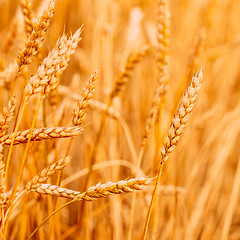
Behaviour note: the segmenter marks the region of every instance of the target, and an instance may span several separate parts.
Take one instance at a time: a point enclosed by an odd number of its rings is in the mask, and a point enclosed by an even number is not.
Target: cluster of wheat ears
[[[3,107],[0,120],[0,239],[161,239],[214,239],[211,237],[226,239],[230,232],[234,208],[237,203],[237,196],[239,181],[236,175],[231,196],[231,207],[225,212],[219,212],[211,192],[215,184],[220,197],[221,187],[215,181],[219,175],[232,145],[226,151],[215,145],[221,153],[223,161],[217,165],[208,159],[207,151],[211,159],[210,149],[218,135],[212,135],[202,149],[203,153],[198,160],[188,163],[180,159],[196,158],[196,154],[205,136],[204,124],[219,109],[219,105],[201,116],[208,105],[208,100],[202,101],[202,110],[196,118],[195,127],[199,133],[192,131],[175,156],[179,157],[178,166],[168,177],[168,158],[180,141],[190,114],[197,100],[205,72],[203,64],[203,44],[207,41],[205,34],[208,29],[213,1],[206,1],[200,11],[205,22],[204,26],[199,27],[187,60],[179,62],[180,58],[172,58],[171,52],[176,46],[176,34],[170,25],[176,25],[175,11],[170,11],[169,0],[160,0],[155,4],[156,20],[154,30],[151,25],[146,25],[143,32],[147,41],[143,41],[141,23],[143,16],[139,7],[132,7],[127,33],[127,45],[115,60],[113,56],[113,41],[122,41],[114,39],[114,34],[124,29],[115,30],[114,24],[118,24],[118,3],[105,0],[98,3],[78,3],[60,0],[42,1],[40,8],[38,1],[20,0],[12,17],[3,14],[12,25],[4,34],[0,58],[0,70],[1,103]],[[61,23],[61,16],[74,15],[74,9],[82,8],[86,4],[86,9],[93,4],[98,5],[92,13],[97,19],[78,20],[79,25],[74,34],[68,25],[59,27]],[[82,49],[87,46],[87,28],[92,25],[95,29],[92,34],[93,51],[100,53],[89,57]],[[231,112],[218,129],[238,115],[237,107],[228,106]],[[183,79],[178,89],[171,93],[173,78]],[[208,59],[216,59],[216,51],[227,53],[229,45],[222,50],[208,52]],[[164,185],[173,175],[177,176],[172,185]],[[199,222],[206,220],[209,215],[210,222],[208,227]],[[164,195],[173,199],[168,202],[160,199]],[[138,79],[145,80],[145,85],[137,86]],[[234,130],[231,135],[223,134],[226,139],[233,139]],[[191,32],[191,16],[193,22],[194,17],[190,14],[188,21]],[[181,78],[178,74],[179,65],[184,73]],[[218,71],[222,60],[213,65]],[[195,143],[189,138],[191,134],[196,134]],[[184,201],[178,199],[180,194],[187,195]],[[113,80],[114,63],[118,73]],[[142,9],[147,8],[148,1],[142,2]],[[173,168],[175,159],[171,159],[169,168]],[[222,231],[216,231],[218,223],[223,227]],[[122,3],[124,8],[130,7],[131,3]],[[203,97],[215,94],[209,90]],[[111,217],[105,212],[107,208],[111,209]],[[201,185],[204,185],[203,191],[197,196]],[[11,6],[3,0],[2,7]],[[113,25],[104,23],[106,19],[113,22]],[[184,8],[178,2],[179,12]],[[230,46],[239,44],[236,39]],[[120,69],[116,63],[121,58]],[[71,200],[60,200],[58,198],[66,198]],[[118,195],[115,199],[109,195]],[[169,101],[173,102],[172,106],[168,105]],[[85,204],[94,200],[91,205]],[[238,86],[233,82],[230,86]],[[203,212],[205,207],[208,215]],[[137,209],[144,209],[138,213]]]

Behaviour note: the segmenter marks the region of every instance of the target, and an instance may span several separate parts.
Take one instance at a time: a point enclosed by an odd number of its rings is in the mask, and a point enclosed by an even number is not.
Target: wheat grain
[[[36,141],[48,139],[57,138],[63,138],[76,136],[82,133],[83,133],[83,128],[79,127],[80,126],[76,126],[72,127],[60,127],[44,128],[34,129],[31,137],[31,141]],[[28,129],[24,131],[17,132],[15,137],[14,144],[27,143],[29,137],[30,131],[30,129]],[[0,139],[0,143],[8,145],[11,144],[12,139],[13,137],[13,133],[1,137]]]

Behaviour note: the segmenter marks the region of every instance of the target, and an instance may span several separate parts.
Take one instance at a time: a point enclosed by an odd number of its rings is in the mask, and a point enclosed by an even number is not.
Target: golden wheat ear
[[[157,40],[158,44],[157,49],[157,65],[159,73],[161,74],[163,70],[164,66],[168,64],[169,52],[169,45],[170,25],[170,14],[168,5],[168,0],[159,0],[158,5],[158,11],[157,30]]]
[[[42,14],[37,23],[34,27],[28,39],[25,43],[25,47],[24,49],[19,51],[19,55],[17,59],[18,68],[18,72],[22,71],[22,69],[33,61],[34,57],[38,52],[39,47],[42,43],[44,34],[48,28],[52,17],[54,13],[55,3],[55,1],[51,1],[47,8]]]
[[[24,18],[24,20],[25,30],[28,35],[30,35],[33,30],[33,20],[32,22],[33,17],[32,10],[31,1],[27,0],[21,0],[20,3],[22,11]]]
[[[198,74],[193,77],[190,85],[184,95],[178,109],[177,113],[174,117],[172,121],[172,123],[170,127],[161,150],[161,157],[163,161],[167,160],[169,155],[175,148],[179,141],[180,137],[182,134],[185,128],[185,124],[187,123],[189,114],[190,114],[196,102],[197,97],[202,83],[203,77],[203,71],[201,70]]]
[[[67,68],[70,57],[74,52],[81,38],[80,36],[84,28],[80,27],[75,33],[75,34],[68,39],[65,33],[58,41],[55,48],[49,54],[43,61],[39,67],[36,74],[31,77],[25,89],[26,96],[27,100],[33,95],[41,92],[43,97],[48,93],[56,88],[58,84],[58,79],[63,73],[66,68]]]
[[[46,182],[49,177],[56,173],[56,172],[61,170],[66,167],[69,162],[70,162],[71,158],[69,156],[65,158],[60,160],[57,162],[52,164],[48,167],[43,170],[36,176],[30,181],[29,181],[25,187],[25,190],[28,192],[37,188],[44,182]]]
[[[0,124],[0,138],[4,136],[6,133],[8,129],[10,122],[13,120],[14,116],[14,112],[16,105],[16,99],[17,98],[13,97],[9,100],[7,107],[4,107],[2,117],[1,115]]]
[[[137,65],[143,58],[146,54],[149,49],[149,47],[148,46],[144,46],[141,50],[135,53],[130,55],[128,58],[124,68],[118,75],[118,76],[114,84],[114,86],[110,94],[110,101],[119,94],[119,93],[130,78],[132,72]]]
[[[83,90],[82,94],[82,98],[78,100],[77,107],[78,108],[73,111],[73,116],[72,121],[73,125],[77,126],[81,124],[84,121],[85,117],[86,113],[85,115],[86,108],[90,99],[92,98],[95,91],[95,85],[98,78],[98,70],[96,70],[92,76],[91,74],[91,76],[87,82],[85,87]]]
[[[76,136],[82,133],[83,133],[83,128],[78,126],[73,126],[75,127],[59,127],[45,128],[33,129],[30,141],[39,141],[48,139],[59,138],[64,138]],[[26,129],[28,130],[21,131],[16,133],[13,144],[16,145],[16,144],[27,143],[28,139],[30,135],[31,129]],[[10,145],[13,140],[13,138],[14,134],[12,133],[10,134],[4,135],[4,136],[0,138],[0,143],[6,145]]]
[[[61,188],[61,187],[50,184],[42,184],[37,186],[36,188],[32,189],[33,190],[38,193],[43,194],[59,197],[69,198],[71,199],[75,199],[75,201],[82,201],[80,200],[92,201],[96,199],[101,198],[107,197],[114,194],[120,194],[127,193],[131,192],[135,190],[142,190],[142,187],[153,183],[153,178],[149,178],[141,177],[142,178],[137,178],[126,180],[122,180],[114,183],[112,182],[108,182],[104,184],[100,184],[100,183],[95,186],[91,187],[86,191],[82,193],[80,192],[65,188]]]

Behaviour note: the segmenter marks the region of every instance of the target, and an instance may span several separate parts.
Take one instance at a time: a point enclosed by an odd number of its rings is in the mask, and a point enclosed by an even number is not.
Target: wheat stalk
[[[166,196],[178,194],[184,194],[186,193],[186,189],[182,187],[178,186],[170,185],[161,185],[158,187],[157,194],[160,195],[166,195]],[[153,187],[152,187],[148,189],[147,188],[146,192],[151,192],[151,194],[154,189]]]
[[[157,87],[155,91],[153,101],[149,110],[146,122],[145,123],[145,127],[143,137],[142,135],[141,147],[143,150],[150,135],[154,124],[157,118],[159,111],[159,104],[162,98],[165,94],[166,90],[166,81],[164,81],[168,78],[167,73],[167,66],[165,66],[162,71],[158,82]]]
[[[31,137],[31,141],[37,141],[55,138],[63,138],[76,136],[82,133],[83,133],[83,128],[78,126],[73,126],[75,127],[59,127],[45,128],[33,129],[32,135]],[[24,131],[17,132],[13,144],[27,143],[31,129],[28,129]],[[12,143],[11,142],[13,138],[13,133],[1,137],[0,139],[0,143],[8,145]]]
[[[5,165],[3,161],[3,147],[0,143],[0,203],[2,207],[3,203],[4,201],[5,203],[7,189],[6,186],[5,178],[4,177],[5,169]]]
[[[5,172],[5,165],[3,161],[3,147],[4,146],[0,145],[0,237],[2,240],[3,233],[3,229],[4,223],[3,225],[4,216],[4,212],[5,204],[7,196],[7,192],[6,183],[4,176]]]

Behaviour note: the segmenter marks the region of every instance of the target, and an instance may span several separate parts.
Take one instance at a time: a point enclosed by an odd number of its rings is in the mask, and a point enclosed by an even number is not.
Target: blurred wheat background
[[[130,193],[116,195],[89,201],[77,201],[64,207],[41,226],[31,239],[153,239],[208,239],[235,240],[240,239],[240,150],[239,146],[240,128],[240,22],[240,0],[151,0],[118,1],[114,0],[56,0],[49,18],[50,23],[38,46],[34,48],[36,57],[29,63],[26,56],[20,58],[27,41],[36,27],[37,21],[51,4],[49,0],[0,0],[0,107],[2,115],[0,139],[2,151],[1,180],[1,238],[6,239],[27,239],[36,228],[55,210],[68,201],[63,198],[39,194],[46,185],[38,185],[38,190],[32,186],[41,182],[39,177],[24,187],[26,194],[15,204],[20,187],[26,184],[45,168],[67,156],[71,156],[71,163],[59,162],[60,170],[44,183],[82,192],[99,183],[115,182],[137,178],[147,179],[147,186],[126,187],[125,191]],[[39,66],[56,45],[57,40],[65,33],[69,38],[83,25],[80,42],[76,36],[78,44],[64,73],[58,79],[58,85],[48,91],[45,87],[41,106],[38,93],[30,98],[19,117],[26,85],[35,87],[34,83],[27,85],[37,72]],[[195,105],[179,143],[164,165],[161,173],[158,167],[161,156],[160,152],[170,125],[183,95],[190,83],[193,75],[198,73],[203,69],[203,82]],[[146,233],[147,217],[154,189],[152,177],[161,176]],[[31,126],[36,129],[45,128],[54,132],[50,137],[36,136],[28,143]],[[7,134],[2,126],[8,115],[5,110],[12,95],[16,97],[8,108],[11,122]],[[18,121],[18,131],[29,130],[25,139],[6,135],[14,132]],[[58,131],[52,127],[73,127],[58,135]],[[80,113],[76,110],[83,98],[84,111]],[[7,191],[10,196],[10,202],[4,202],[6,198]],[[106,196],[109,192],[102,192],[98,197]],[[20,140],[11,147],[15,138]],[[6,174],[4,164],[9,164]],[[40,107],[33,125],[38,106]],[[6,219],[7,208],[9,213]]]

